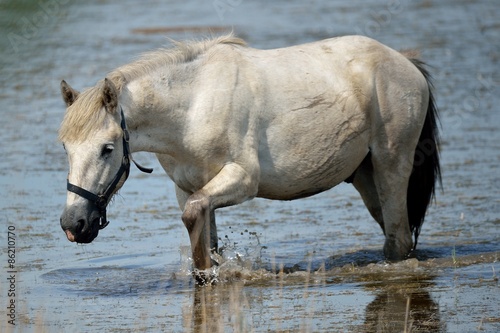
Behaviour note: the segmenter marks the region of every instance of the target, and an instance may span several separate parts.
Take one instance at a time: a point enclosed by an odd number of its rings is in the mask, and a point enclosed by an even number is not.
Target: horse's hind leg
[[[405,259],[411,251],[413,246],[407,211],[407,194],[408,182],[411,172],[411,166],[413,162],[413,154],[398,154],[396,150],[392,150],[387,147],[378,147],[378,149],[372,149],[373,179],[377,191],[383,218],[383,223],[385,234],[384,255],[389,260],[397,261]]]
[[[352,182],[354,186],[361,196],[365,205],[369,211],[371,215],[380,226],[385,233],[384,223],[383,218],[382,210],[376,185],[375,184],[373,176],[373,167],[371,159],[371,152],[365,158],[354,174],[354,177]]]

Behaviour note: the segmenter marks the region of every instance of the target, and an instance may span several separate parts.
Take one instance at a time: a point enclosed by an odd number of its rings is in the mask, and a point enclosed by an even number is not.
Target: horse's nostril
[[[77,221],[77,224],[75,230],[75,234],[78,234],[82,232],[85,226],[85,220],[83,219],[81,219]]]

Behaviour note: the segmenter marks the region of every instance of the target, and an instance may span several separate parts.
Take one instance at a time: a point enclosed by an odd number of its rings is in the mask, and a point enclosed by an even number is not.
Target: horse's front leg
[[[215,217],[215,213],[212,209],[210,216],[210,247],[211,253],[218,253],[218,239],[216,225]],[[183,190],[177,186],[175,186],[178,203],[181,211],[184,211],[186,203],[189,198],[192,194]]]
[[[211,248],[211,238],[217,237],[217,231],[210,228],[215,228],[215,223],[210,223],[213,220],[215,222],[214,211],[218,208],[237,204],[252,198],[257,194],[258,184],[258,172],[255,167],[251,168],[247,168],[235,163],[231,163],[224,166],[218,174],[201,189],[197,191],[187,198],[182,216],[182,220],[188,231],[191,243],[193,264],[196,271],[195,276],[199,283],[207,283],[206,277],[204,271],[212,267],[212,261],[210,256]]]
[[[182,216],[182,220],[189,234],[192,252],[192,257],[194,268],[199,271],[204,271],[212,267],[210,253],[210,214],[211,216],[209,197],[201,190],[188,197]],[[201,272],[195,272],[195,276],[199,283],[204,284],[209,281],[206,281],[205,273]]]

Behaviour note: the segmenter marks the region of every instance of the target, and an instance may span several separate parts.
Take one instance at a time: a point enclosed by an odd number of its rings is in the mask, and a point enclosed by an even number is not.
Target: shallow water
[[[169,1],[85,1],[10,1],[0,4],[1,39],[0,76],[2,115],[0,174],[2,231],[0,235],[2,269],[0,277],[0,331],[90,332],[102,329],[106,331],[229,332],[403,332],[495,332],[500,330],[499,256],[500,250],[500,179],[497,167],[500,160],[499,111],[500,7],[496,1],[323,1]],[[226,249],[218,286],[196,288],[190,278],[189,240],[180,218],[172,185],[152,156],[137,153],[136,159],[156,170],[150,176],[133,169],[129,180],[110,206],[108,217],[112,222],[90,246],[69,244],[58,224],[65,200],[66,155],[57,140],[57,131],[64,109],[58,89],[61,78],[78,88],[91,86],[113,68],[130,61],[141,52],[169,44],[165,36],[177,39],[200,38],[212,31],[219,33],[225,28],[233,30],[253,47],[266,48],[285,46],[338,35],[359,33],[373,37],[397,49],[418,49],[434,75],[436,95],[441,112],[443,188],[426,217],[415,258],[392,266],[385,263],[382,254],[383,236],[353,188],[345,183],[321,195],[293,202],[257,200],[217,211],[219,234]],[[8,228],[15,228],[15,268],[8,268]],[[9,301],[15,300],[16,327],[9,324]],[[15,298],[9,295],[11,270],[15,270]]]

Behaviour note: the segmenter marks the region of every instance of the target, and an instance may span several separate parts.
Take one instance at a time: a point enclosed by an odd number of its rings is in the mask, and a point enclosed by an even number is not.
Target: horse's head
[[[128,135],[126,131],[122,112],[118,105],[118,97],[114,84],[106,78],[94,87],[80,93],[72,89],[65,81],[61,81],[61,90],[63,98],[68,107],[59,132],[59,137],[65,148],[69,162],[68,189],[66,205],[60,220],[61,226],[69,241],[81,243],[90,243],[107,224],[106,217],[106,207],[111,197],[123,184],[128,176],[129,166]]]

